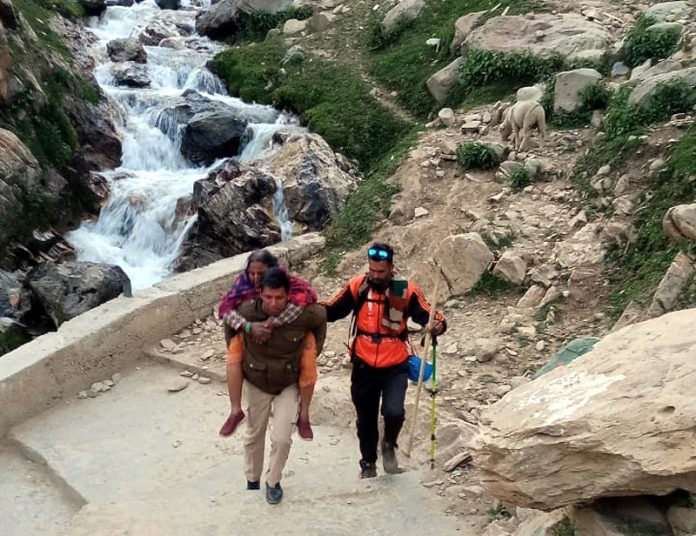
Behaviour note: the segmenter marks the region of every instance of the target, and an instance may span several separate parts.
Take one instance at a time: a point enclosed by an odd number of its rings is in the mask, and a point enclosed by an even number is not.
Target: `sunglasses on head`
[[[383,261],[390,260],[391,257],[389,252],[381,249],[371,248],[368,251],[368,257],[373,260],[378,260]]]

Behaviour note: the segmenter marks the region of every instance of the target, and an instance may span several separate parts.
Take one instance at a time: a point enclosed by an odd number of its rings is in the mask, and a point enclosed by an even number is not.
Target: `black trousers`
[[[374,463],[377,459],[377,449],[379,436],[378,427],[378,421],[381,397],[381,413],[384,419],[384,441],[396,445],[405,417],[404,401],[408,382],[408,360],[401,364],[385,368],[375,368],[368,365],[356,356],[353,360],[353,366],[351,378],[351,396],[357,415],[357,430],[362,458],[365,462]]]

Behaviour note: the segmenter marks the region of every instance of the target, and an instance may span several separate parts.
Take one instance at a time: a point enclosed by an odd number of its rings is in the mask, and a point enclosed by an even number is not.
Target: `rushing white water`
[[[119,168],[103,173],[110,184],[110,197],[96,221],[88,221],[66,236],[78,251],[78,259],[120,265],[130,277],[134,290],[150,286],[168,275],[188,230],[196,219],[188,211],[194,182],[206,176],[209,169],[193,165],[180,153],[181,127],[163,110],[179,102],[185,90],[194,90],[207,98],[234,108],[239,118],[249,121],[245,137],[247,142],[238,158],[246,161],[260,158],[273,151],[272,135],[280,129],[299,128],[295,118],[282,114],[270,107],[249,104],[227,95],[221,81],[205,68],[205,63],[220,49],[220,45],[196,35],[180,39],[188,45],[181,49],[147,46],[147,72],[152,84],[147,89],[119,88],[110,73],[112,65],[106,53],[106,44],[112,39],[136,36],[150,23],[165,20],[180,26],[194,27],[196,11],[191,0],[183,0],[183,9],[178,11],[161,11],[152,0],[146,0],[129,7],[109,7],[100,19],[92,18],[88,25],[99,40],[96,53],[103,61],[95,71],[95,77],[105,92],[121,109],[122,159]],[[285,239],[291,237],[292,225],[287,219],[281,184],[274,199],[274,208]],[[211,0],[203,0],[202,5],[209,6]]]

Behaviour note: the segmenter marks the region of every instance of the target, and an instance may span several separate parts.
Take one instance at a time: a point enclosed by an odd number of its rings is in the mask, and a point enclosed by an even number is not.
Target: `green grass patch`
[[[399,26],[394,33],[387,37],[383,35],[381,28],[381,19],[374,15],[369,23],[364,45],[368,49],[369,73],[378,81],[389,88],[398,92],[397,99],[402,106],[418,117],[424,118],[437,107],[437,103],[426,88],[426,81],[430,76],[447,65],[458,55],[459,51],[450,51],[450,46],[453,35],[454,22],[460,17],[467,14],[500,6],[492,15],[499,15],[505,7],[510,7],[509,14],[525,13],[534,10],[539,11],[540,4],[532,0],[470,0],[464,3],[460,0],[430,0],[419,17],[410,23]],[[440,50],[425,44],[428,38],[441,38]],[[463,92],[458,92],[459,100],[467,96]]]
[[[512,233],[499,237],[492,235],[488,232],[483,232],[480,236],[491,252],[497,257],[500,252],[511,247],[515,240],[516,236]],[[468,232],[462,229],[461,233]]]
[[[29,239],[34,229],[44,229],[50,226],[56,213],[57,208],[54,202],[41,190],[29,186],[25,183],[18,181],[15,185],[19,190],[17,198],[17,213],[9,215],[0,214],[0,259],[4,258],[9,245],[16,241],[20,243]]]
[[[576,536],[576,531],[575,524],[565,515],[562,520],[552,528],[552,536]]]
[[[675,147],[670,160],[664,171],[651,175],[648,192],[636,223],[637,231],[636,241],[625,251],[614,250],[607,255],[607,260],[614,268],[613,282],[614,290],[610,297],[611,305],[610,312],[615,319],[620,315],[630,300],[644,305],[650,300],[656,288],[679,249],[665,234],[662,227],[662,220],[668,209],[675,205],[692,202],[696,196],[696,183],[692,180],[696,173],[696,127],[692,126]]]
[[[532,184],[532,179],[530,174],[528,170],[524,167],[520,167],[512,172],[510,180],[510,186],[514,192],[518,192],[522,190],[528,186]]]
[[[303,123],[311,130],[321,135],[334,149],[357,161],[363,171],[369,171],[411,131],[412,125],[406,121],[396,117],[372,96],[367,85],[351,67],[318,59],[287,67],[285,76],[279,74],[280,64],[285,52],[282,41],[274,38],[245,48],[228,50],[216,56],[212,63],[212,70],[225,80],[231,93],[247,101],[270,103],[293,110],[299,114]]]
[[[19,121],[17,127],[17,135],[29,148],[34,156],[43,168],[50,166],[59,171],[65,170],[72,161],[77,145],[77,136],[71,123],[62,106],[62,100],[67,91],[74,90],[75,78],[72,74],[63,69],[56,69],[44,78],[42,85],[47,98],[45,103],[38,113],[26,116],[23,120]]]
[[[696,93],[684,80],[677,80],[671,83],[659,86],[649,100],[642,106],[629,103],[631,88],[625,87],[618,90],[610,99],[604,121],[604,137],[592,143],[586,155],[578,160],[574,169],[574,174],[577,179],[586,179],[595,173],[602,165],[609,165],[614,168],[622,163],[626,156],[640,145],[639,136],[643,134],[651,124],[668,119],[675,113],[690,111],[696,102]]]
[[[72,55],[69,49],[60,36],[51,29],[49,24],[52,17],[61,9],[77,9],[81,8],[81,6],[75,7],[76,2],[68,0],[62,0],[53,2],[37,0],[13,0],[14,6],[24,17],[32,29],[36,34],[41,44],[58,52],[66,58],[71,58]]]
[[[269,31],[282,25],[288,20],[292,19],[305,20],[312,16],[313,12],[312,8],[308,6],[292,8],[275,12],[261,11],[249,14],[244,17],[242,23],[243,27],[238,39],[248,41],[261,41],[265,39]]]
[[[477,142],[466,142],[459,145],[456,150],[457,161],[463,170],[476,169],[481,169],[485,170],[495,168],[499,163],[499,159],[495,151],[486,144]]]
[[[655,62],[659,60],[667,58],[677,50],[681,37],[681,31],[677,28],[663,31],[647,30],[651,25],[655,24],[655,20],[643,15],[640,16],[635,25],[629,32],[622,50],[623,61],[630,67],[635,67],[642,64],[649,59]]]

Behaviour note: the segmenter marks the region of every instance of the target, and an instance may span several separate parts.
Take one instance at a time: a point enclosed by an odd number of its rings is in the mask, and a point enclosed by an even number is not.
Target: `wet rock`
[[[145,65],[133,62],[124,62],[115,64],[111,67],[110,72],[117,84],[130,87],[141,88],[149,87],[151,83],[146,66]]]
[[[241,140],[247,125],[245,121],[238,119],[233,110],[218,110],[198,113],[191,118],[184,130],[181,143],[181,153],[195,164],[211,165],[217,158],[236,156],[239,152]]]
[[[88,16],[99,16],[105,11],[107,7],[106,0],[80,0],[85,10],[85,14]]]
[[[181,0],[155,0],[156,5],[161,9],[166,10],[178,10],[181,6]]]
[[[34,295],[57,327],[66,321],[120,295],[125,285],[130,289],[130,280],[123,270],[117,266],[88,262],[67,262],[59,264],[47,262],[34,269],[28,274],[27,282]]]
[[[121,38],[112,40],[107,43],[107,53],[110,59],[114,62],[132,61],[138,63],[146,63],[147,59],[147,54],[141,42],[137,39],[133,37],[128,38]]]

